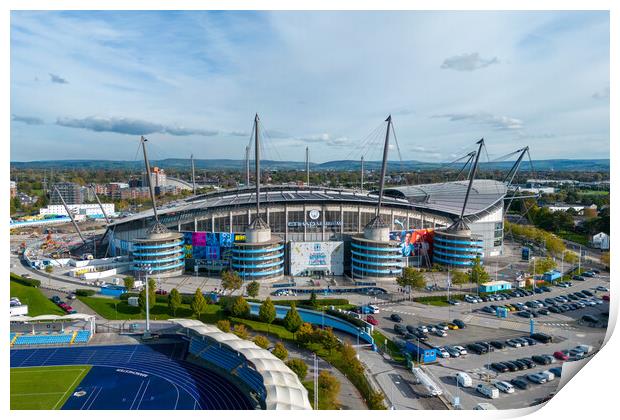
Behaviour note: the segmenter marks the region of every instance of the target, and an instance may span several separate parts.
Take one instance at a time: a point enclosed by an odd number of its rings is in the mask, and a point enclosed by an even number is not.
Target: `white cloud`
[[[472,122],[477,124],[484,125],[496,130],[518,130],[522,129],[524,125],[522,120],[515,118],[504,116],[498,116],[482,112],[480,113],[452,113],[436,115],[433,115],[432,118],[444,118],[450,121],[455,122],[461,121]]]

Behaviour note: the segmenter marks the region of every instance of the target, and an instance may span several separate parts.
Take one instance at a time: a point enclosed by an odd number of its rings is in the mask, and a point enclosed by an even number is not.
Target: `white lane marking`
[[[56,409],[57,406],[59,402],[63,399],[65,394],[68,392],[73,389],[73,387],[78,379],[80,379],[81,375],[84,371],[84,369],[81,369],[81,373],[77,375],[73,382],[72,383],[63,394],[61,397],[52,408],[52,410]]]

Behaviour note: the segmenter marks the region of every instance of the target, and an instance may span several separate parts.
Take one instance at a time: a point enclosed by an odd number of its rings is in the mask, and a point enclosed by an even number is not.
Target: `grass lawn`
[[[140,308],[131,306],[125,301],[116,299],[93,297],[86,297],[80,296],[79,299],[96,312],[103,317],[109,320],[131,320],[144,319],[144,315]],[[181,305],[174,316],[168,312],[167,304],[157,302],[150,311],[151,320],[164,320],[172,318],[195,318],[189,304]],[[208,323],[214,323],[224,318],[220,305],[207,305],[207,312],[200,317],[201,321]]]
[[[567,240],[586,246],[588,245],[588,240],[586,236],[587,235],[577,233],[564,231],[560,231],[557,235],[561,238]]]
[[[387,351],[395,362],[405,364],[406,360],[400,349],[393,341],[388,339],[381,332],[374,328],[372,335],[376,345],[380,348],[384,348],[386,339],[387,339]]]
[[[49,410],[60,409],[73,391],[90,370],[90,366],[77,366],[32,367],[28,368],[10,368],[10,410]]]
[[[48,315],[65,315],[64,311],[45,296],[38,288],[27,286],[25,286],[14,281],[10,281],[10,297],[18,297],[21,303],[28,306],[29,316]]]
[[[231,325],[232,326],[235,324],[242,324],[256,332],[266,333],[269,332],[269,335],[274,335],[281,339],[290,340],[294,340],[294,334],[285,329],[283,326],[273,324],[269,325],[265,323],[257,321],[244,319],[240,318],[230,317]]]

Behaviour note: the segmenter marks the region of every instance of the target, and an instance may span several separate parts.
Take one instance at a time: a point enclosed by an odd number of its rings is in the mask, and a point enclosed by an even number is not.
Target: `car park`
[[[511,384],[505,381],[498,381],[494,383],[494,384],[497,389],[505,393],[514,393],[514,386]]]
[[[395,322],[399,322],[398,323],[402,322],[402,317],[399,315],[394,313],[390,315],[390,319]]]
[[[514,378],[509,382],[517,388],[524,390],[528,389],[529,387],[529,385],[527,381],[521,378]]]

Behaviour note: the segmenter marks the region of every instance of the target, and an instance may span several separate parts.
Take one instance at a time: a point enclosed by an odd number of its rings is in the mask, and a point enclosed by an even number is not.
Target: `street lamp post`
[[[145,285],[146,317],[146,326],[143,338],[148,340],[151,336],[150,331],[150,325],[149,292],[149,287],[148,274],[151,274],[151,264],[146,264],[142,267],[144,268],[145,281]]]

